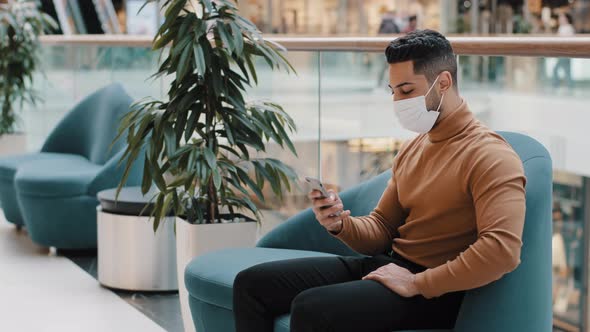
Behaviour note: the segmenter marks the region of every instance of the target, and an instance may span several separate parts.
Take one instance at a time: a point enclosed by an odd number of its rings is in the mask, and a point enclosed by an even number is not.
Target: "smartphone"
[[[330,196],[329,192],[326,189],[319,179],[307,176],[305,178],[306,182],[310,184],[312,189],[313,189],[317,190],[321,192],[323,196],[322,198],[326,198]],[[340,211],[333,215],[338,216],[342,213]],[[325,206],[323,209],[331,207],[329,206]]]
[[[319,179],[307,176],[306,175],[305,179],[311,186],[312,188],[321,192],[323,196],[322,198],[330,197],[328,196],[330,195],[323,185]]]

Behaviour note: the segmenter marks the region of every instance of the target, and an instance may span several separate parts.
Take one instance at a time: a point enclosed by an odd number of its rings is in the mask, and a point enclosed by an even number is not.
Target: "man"
[[[291,312],[291,332],[314,331],[388,331],[411,329],[448,329],[454,326],[465,290],[476,288],[498,279],[518,266],[520,262],[521,239],[525,214],[525,178],[521,161],[506,141],[476,120],[458,91],[456,58],[449,42],[439,33],[427,30],[414,32],[393,41],[386,50],[393,96],[393,109],[402,126],[420,134],[404,145],[394,160],[393,175],[375,209],[367,216],[352,217],[336,193],[330,198],[322,198],[317,190],[310,193],[316,218],[329,232],[355,250],[370,257],[322,257],[294,259],[260,264],[243,271],[237,276],[234,286],[234,308],[237,331],[273,331],[273,319],[278,315]]]

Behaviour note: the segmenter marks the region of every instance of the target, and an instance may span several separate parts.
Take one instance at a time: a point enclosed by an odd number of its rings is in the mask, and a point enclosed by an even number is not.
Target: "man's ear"
[[[451,89],[453,85],[453,79],[451,73],[448,71],[442,71],[439,78],[439,83],[440,91],[444,93]]]

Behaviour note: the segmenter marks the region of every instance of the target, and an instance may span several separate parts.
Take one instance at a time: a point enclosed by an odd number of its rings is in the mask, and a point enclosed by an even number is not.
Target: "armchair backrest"
[[[521,263],[517,269],[491,284],[467,292],[459,314],[455,328],[456,332],[476,331],[481,332],[510,332],[531,331],[548,332],[552,330],[552,250],[551,246],[552,226],[551,214],[552,206],[552,165],[549,153],[539,142],[527,136],[515,133],[501,132],[500,134],[508,141],[522,160],[527,179],[526,190],[526,213],[521,254]]]
[[[123,148],[126,144],[124,138],[117,141],[110,151],[109,147],[116,136],[121,118],[127,113],[132,102],[131,98],[120,84],[111,84],[89,95],[76,105],[58,124],[49,135],[42,147],[41,152],[52,152],[76,154],[85,157],[93,163],[103,165]]]
[[[276,227],[257,242],[257,246],[261,247],[291,249],[315,251],[330,253],[340,255],[363,256],[348,247],[343,242],[332,236],[319,224],[310,207],[302,212],[290,218],[282,224]],[[388,181],[391,176],[391,169],[373,178],[354,187],[344,191],[339,194],[345,207],[350,210],[352,215],[365,215],[370,213],[377,204],[386,187]]]

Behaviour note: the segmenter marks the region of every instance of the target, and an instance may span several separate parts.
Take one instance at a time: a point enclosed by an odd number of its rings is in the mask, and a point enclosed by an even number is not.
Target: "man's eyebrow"
[[[395,86],[394,89],[399,88],[406,85],[411,85],[415,83],[408,82],[404,82],[402,83],[401,83]]]

